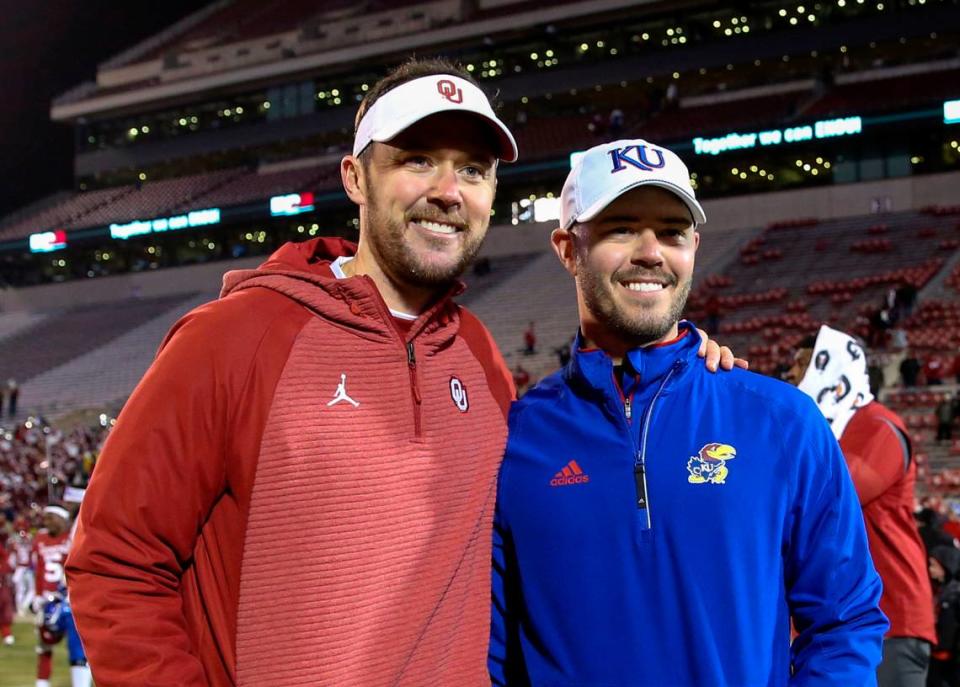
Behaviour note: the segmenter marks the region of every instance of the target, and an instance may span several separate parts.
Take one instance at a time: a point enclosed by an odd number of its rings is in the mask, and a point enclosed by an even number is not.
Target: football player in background
[[[91,673],[71,613],[65,585],[64,567],[72,541],[69,510],[57,505],[50,505],[43,509],[43,528],[35,537],[32,553],[33,566],[36,583],[33,609],[37,615],[38,642],[37,647],[37,672],[36,687],[50,687],[53,647],[66,637],[73,687],[89,687],[91,683]]]

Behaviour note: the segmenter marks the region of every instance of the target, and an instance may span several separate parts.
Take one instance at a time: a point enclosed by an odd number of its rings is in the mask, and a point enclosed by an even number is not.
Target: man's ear
[[[345,155],[341,161],[340,168],[342,183],[346,193],[350,200],[360,207],[366,205],[366,183],[363,166],[358,157],[351,155]]]
[[[699,247],[701,237],[699,232],[695,230],[694,233],[694,253],[695,251],[695,254]]]
[[[575,238],[571,230],[558,227],[551,232],[551,244],[554,251],[567,271],[575,277],[577,273],[576,254]]]

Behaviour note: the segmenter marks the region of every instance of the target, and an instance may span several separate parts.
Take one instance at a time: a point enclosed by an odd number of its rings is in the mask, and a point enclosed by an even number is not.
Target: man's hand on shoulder
[[[745,370],[749,368],[749,363],[746,359],[737,358],[729,347],[720,345],[716,342],[710,339],[706,332],[698,328],[701,339],[701,343],[697,354],[705,360],[706,367],[713,372],[717,371],[718,367],[724,370],[731,370],[735,366]]]

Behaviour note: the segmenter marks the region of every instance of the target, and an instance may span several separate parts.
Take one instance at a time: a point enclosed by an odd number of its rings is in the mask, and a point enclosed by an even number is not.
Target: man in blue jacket
[[[673,152],[642,140],[622,140],[591,148],[569,174],[563,189],[561,225],[551,235],[554,250],[577,283],[580,327],[570,363],[526,394],[511,410],[508,445],[500,476],[494,547],[494,600],[490,666],[493,684],[616,687],[739,687],[873,685],[887,621],[878,606],[881,585],[870,558],[860,507],[836,440],[812,400],[782,382],[737,369],[714,376],[695,360],[700,337],[691,324],[679,321],[690,287],[703,212],[691,188],[687,168]],[[797,634],[791,644],[791,619]]]

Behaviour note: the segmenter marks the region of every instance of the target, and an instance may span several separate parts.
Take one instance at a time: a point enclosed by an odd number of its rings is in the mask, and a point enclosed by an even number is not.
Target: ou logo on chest
[[[449,383],[451,397],[455,405],[460,412],[464,413],[468,411],[469,405],[467,391],[461,380],[457,376],[452,376]]]

